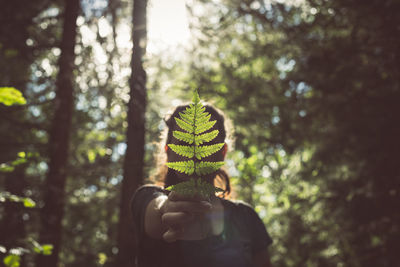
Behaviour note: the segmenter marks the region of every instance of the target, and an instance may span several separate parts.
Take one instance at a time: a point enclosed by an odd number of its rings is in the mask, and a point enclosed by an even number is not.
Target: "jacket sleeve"
[[[139,242],[143,239],[145,233],[144,228],[144,221],[146,209],[149,203],[155,198],[166,193],[161,187],[150,185],[144,185],[139,188],[134,194],[131,200],[130,204],[133,220],[134,225],[137,237]]]
[[[249,234],[251,239],[251,249],[253,254],[254,254],[267,247],[272,244],[272,240],[266,229],[265,225],[256,212],[250,205],[246,204],[240,204],[246,222],[249,230]]]

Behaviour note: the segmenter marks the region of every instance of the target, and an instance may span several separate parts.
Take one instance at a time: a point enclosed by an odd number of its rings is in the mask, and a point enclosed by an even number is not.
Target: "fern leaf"
[[[189,104],[189,108],[188,106],[185,111],[186,113],[187,114],[191,116],[194,116],[196,113],[195,106],[193,104]]]
[[[177,139],[185,142],[189,144],[192,144],[194,142],[194,138],[193,134],[183,132],[179,131],[173,131],[173,136]]]
[[[213,186],[213,185],[206,182],[201,179],[193,179],[193,178],[188,181],[179,183],[175,185],[172,185],[166,188],[166,190],[176,192],[184,196],[189,196],[193,197],[197,195],[199,195],[204,198],[208,199],[217,192],[221,192],[225,191],[220,188]]]
[[[184,173],[188,175],[190,175],[194,173],[194,164],[193,160],[191,160],[189,161],[171,162],[166,163],[167,166],[179,172]]]
[[[198,104],[200,102],[200,98],[197,90],[196,89],[193,95],[192,100],[192,101],[194,104]]]
[[[205,115],[202,115],[198,117],[197,116],[196,123],[198,125],[200,125],[204,123],[209,121],[211,117],[211,116],[212,115],[207,112],[202,113]]]
[[[179,119],[180,118],[175,118],[175,120],[178,126],[185,131],[189,133],[193,133],[194,129],[193,129],[194,127],[183,120]]]
[[[168,187],[167,190],[176,191],[183,195],[199,195],[208,198],[217,192],[224,191],[201,179],[201,176],[213,173],[221,167],[224,163],[223,161],[219,162],[215,162],[201,161],[201,159],[209,156],[215,153],[221,149],[224,143],[217,144],[198,146],[204,143],[210,142],[218,136],[219,130],[214,130],[205,134],[204,132],[209,130],[215,125],[216,121],[210,121],[211,115],[201,103],[197,91],[195,91],[193,97],[192,102],[184,111],[179,113],[179,118],[175,117],[176,124],[184,131],[173,131],[173,137],[190,145],[181,145],[169,144],[169,146],[176,154],[192,159],[187,161],[173,162],[168,162],[167,166],[172,169],[190,176],[195,173],[199,176],[197,179],[190,179],[189,181],[181,183]],[[196,158],[200,161],[195,163],[192,158]]]
[[[195,173],[200,176],[205,175],[212,173],[217,170],[226,163],[222,161],[218,162],[213,162],[201,161],[203,162],[199,162],[196,166]]]
[[[173,185],[172,185],[166,188],[166,190],[170,191],[174,191],[184,196],[194,196],[196,193],[196,184],[194,179],[189,179],[191,180],[183,182]]]
[[[195,130],[195,134],[199,134],[204,132],[210,129],[215,125],[216,121],[214,120],[215,121],[210,121],[202,124],[200,125],[195,125],[197,126]]]
[[[196,105],[196,114],[199,115],[205,112],[205,108],[206,107],[202,106],[203,105],[199,103],[199,104]]]
[[[195,145],[200,145],[206,142],[209,142],[215,138],[216,138],[219,132],[218,130],[213,130],[213,131],[203,134],[196,136],[195,141]]]
[[[201,179],[197,179],[197,190],[201,196],[206,198],[210,198],[211,195],[213,195],[217,192],[223,192],[225,191],[220,188],[216,187],[213,185]]]
[[[168,146],[176,153],[179,155],[190,158],[192,158],[194,154],[194,147],[192,146],[187,146],[179,145],[169,144]]]
[[[211,155],[220,150],[224,144],[225,143],[219,143],[217,144],[205,146],[201,146],[197,147],[195,153],[195,157],[200,160],[200,159]]]
[[[191,115],[186,113],[187,112],[180,112],[179,114],[182,120],[183,120],[187,123],[193,125],[194,123],[194,114]]]

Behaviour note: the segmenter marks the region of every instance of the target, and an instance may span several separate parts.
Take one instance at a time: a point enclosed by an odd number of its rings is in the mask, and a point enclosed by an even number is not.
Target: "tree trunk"
[[[58,256],[61,242],[62,220],[64,213],[65,191],[65,186],[67,174],[67,163],[71,122],[73,107],[73,72],[75,55],[74,51],[76,35],[76,20],[80,9],[79,0],[65,0],[65,8],[63,32],[61,46],[61,55],[59,61],[59,72],[57,77],[56,86],[55,111],[50,132],[49,141],[49,157],[50,155],[49,169],[46,182],[46,190],[44,198],[44,206],[42,210],[41,223],[40,242],[54,245],[53,252],[50,256],[39,255],[36,260],[36,267],[56,267],[58,262]]]
[[[146,47],[146,14],[147,0],[134,0],[133,13],[133,51],[131,63],[132,72],[130,82],[130,98],[128,106],[127,148],[124,163],[124,175],[122,183],[121,201],[120,208],[120,219],[118,229],[118,238],[117,242],[119,251],[116,266],[123,267],[130,267],[134,266],[134,259],[136,255],[136,244],[129,205],[130,199],[143,180],[144,149],[145,139],[145,120],[146,98],[146,74],[142,64],[144,54]]]

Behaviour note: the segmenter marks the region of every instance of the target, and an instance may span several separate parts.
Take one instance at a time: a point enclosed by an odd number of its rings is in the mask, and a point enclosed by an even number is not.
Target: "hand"
[[[160,208],[162,224],[166,230],[163,235],[163,239],[167,242],[173,242],[179,239],[193,240],[194,239],[202,239],[205,237],[198,219],[202,217],[206,213],[211,210],[212,206],[211,203],[199,197],[187,197],[180,195],[175,192],[171,192],[166,200],[161,204]]]

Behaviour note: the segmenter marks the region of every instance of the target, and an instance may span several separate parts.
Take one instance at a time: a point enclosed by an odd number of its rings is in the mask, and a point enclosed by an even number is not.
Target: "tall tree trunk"
[[[75,55],[74,50],[76,40],[76,21],[80,9],[79,0],[65,0],[65,8],[63,32],[61,46],[61,55],[59,61],[59,72],[57,77],[56,86],[55,111],[50,132],[49,141],[49,157],[50,155],[49,169],[46,182],[46,190],[44,200],[45,204],[42,210],[41,223],[40,242],[54,245],[53,252],[50,256],[39,255],[36,260],[36,267],[56,267],[58,262],[58,256],[61,242],[62,220],[64,213],[65,193],[65,189],[70,130],[73,107],[73,72]]]
[[[120,219],[118,229],[118,244],[119,252],[116,266],[123,267],[133,267],[136,250],[135,236],[133,231],[131,214],[129,208],[129,201],[135,191],[143,181],[144,148],[145,138],[145,120],[146,98],[146,73],[143,67],[142,63],[146,48],[146,16],[147,0],[134,0],[133,11],[133,51],[131,63],[132,72],[130,82],[130,99],[128,105],[127,147],[124,164],[124,175],[122,183],[121,201],[120,208]]]

